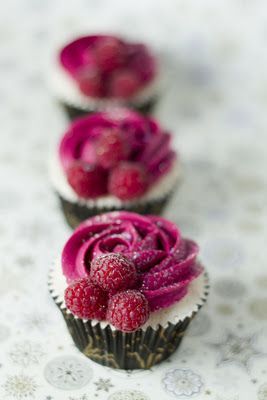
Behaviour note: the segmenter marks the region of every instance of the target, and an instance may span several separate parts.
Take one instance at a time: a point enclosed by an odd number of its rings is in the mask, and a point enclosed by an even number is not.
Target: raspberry
[[[148,302],[144,295],[137,290],[128,290],[126,291],[117,293],[108,301],[107,320],[116,328],[125,332],[130,332],[134,331],[138,329],[146,322],[149,317],[149,307]]]
[[[84,95],[97,98],[103,96],[103,87],[101,77],[98,72],[94,69],[88,68],[85,67],[77,76],[77,80],[80,90]]]
[[[106,318],[106,311],[107,307],[108,297],[107,293],[103,291],[100,287],[91,282],[89,278],[83,278],[73,282],[69,285],[65,291],[65,302],[68,309],[76,316],[82,319],[95,319],[102,320]]]
[[[69,183],[74,190],[80,197],[89,198],[95,198],[99,196],[103,195],[107,193],[107,172],[101,167],[86,163],[82,161],[75,161],[67,171],[67,178]]]
[[[136,280],[136,270],[134,264],[127,258],[120,254],[114,253],[110,253],[105,255],[104,255],[97,258],[92,261],[90,271],[90,276],[92,280],[103,289],[114,293],[119,290],[124,290],[130,287],[132,287]]]
[[[94,52],[96,63],[98,67],[101,71],[106,72],[112,71],[122,65],[124,58],[124,47],[119,40],[115,38],[110,37],[108,38],[103,38],[97,43],[95,47]]]
[[[122,131],[116,128],[109,128],[111,129],[105,128],[102,133],[98,140],[96,142],[96,152],[98,163],[105,168],[110,168],[116,165],[120,161],[125,160],[129,154],[130,147],[125,139]]]
[[[119,70],[114,73],[111,78],[110,86],[109,91],[110,96],[121,98],[127,98],[132,96],[137,92],[140,87],[140,81],[136,73],[135,72],[130,70],[125,69],[123,70]]]
[[[131,162],[121,162],[117,167],[113,169],[110,175],[108,185],[110,193],[122,200],[131,200],[140,196],[144,194],[148,187],[148,176],[145,170],[142,165],[137,163]]]

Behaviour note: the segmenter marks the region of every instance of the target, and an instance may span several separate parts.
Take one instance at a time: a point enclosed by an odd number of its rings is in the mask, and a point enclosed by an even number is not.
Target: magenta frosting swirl
[[[147,298],[152,311],[167,307],[180,300],[187,294],[190,282],[198,276],[203,270],[197,260],[198,248],[197,244],[191,240],[182,238],[179,230],[175,224],[158,216],[142,216],[138,214],[129,212],[111,212],[87,220],[78,227],[67,242],[62,253],[62,263],[63,273],[69,282],[89,275],[91,261],[97,257],[109,253],[120,253],[131,259],[135,265],[139,276],[137,287]]]
[[[104,87],[112,78],[112,74],[115,73],[127,70],[128,71],[132,71],[138,79],[138,84],[137,91],[143,88],[148,84],[152,82],[156,75],[157,69],[156,60],[147,47],[141,43],[133,43],[126,41],[119,37],[108,35],[89,35],[87,36],[81,37],[69,43],[61,49],[58,58],[60,64],[69,75],[78,83],[80,74],[82,72],[94,68],[100,73],[100,78]],[[100,70],[95,63],[94,52],[99,43],[109,39],[114,40],[120,45],[124,55],[124,64],[114,68],[112,71],[107,73]],[[113,97],[112,93],[105,91],[98,97]]]
[[[145,117],[140,114],[130,110],[122,108],[118,108],[105,112],[95,113],[80,119],[71,124],[70,127],[61,140],[59,147],[59,158],[65,174],[74,161],[80,160],[94,164],[96,160],[94,149],[94,144],[103,132],[103,128],[118,128],[122,130],[126,140],[131,149],[128,156],[128,161],[141,163],[143,165],[150,176],[150,184],[152,184],[159,178],[170,170],[176,157],[176,153],[171,146],[171,135],[162,129],[157,121],[149,117]]]
[[[61,64],[66,70],[70,74],[75,77],[80,68],[86,65],[86,59],[83,54],[87,51],[88,47],[92,47],[97,41],[99,37],[109,37],[106,35],[92,35],[90,36],[81,37],[67,44],[60,52],[59,56],[59,60]]]

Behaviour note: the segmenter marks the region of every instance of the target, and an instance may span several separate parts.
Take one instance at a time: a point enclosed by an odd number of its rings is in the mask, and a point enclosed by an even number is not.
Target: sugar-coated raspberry
[[[109,299],[108,304],[107,316],[107,320],[116,328],[125,332],[130,332],[134,331],[138,329],[146,322],[149,317],[149,307],[148,302],[144,295],[137,290],[126,290],[128,291],[119,292]]]
[[[148,187],[148,177],[147,173],[142,165],[134,162],[121,162],[117,167],[113,169],[110,175],[108,185],[110,193],[122,200],[131,200],[140,196],[144,194]]]
[[[98,98],[103,96],[103,86],[101,78],[101,76],[96,69],[93,69],[85,67],[77,76],[77,81],[81,92],[86,96],[94,97]]]
[[[95,198],[99,196],[103,195],[107,193],[107,172],[101,167],[86,163],[82,161],[75,161],[70,167],[67,171],[67,178],[69,183],[77,194],[81,197],[88,198]]]
[[[136,269],[132,261],[120,254],[116,253],[110,253],[99,257],[93,260],[90,267],[90,277],[94,282],[105,290],[114,293],[119,290],[124,290],[133,287],[137,277]]]
[[[115,38],[110,37],[108,38],[101,38],[95,46],[94,50],[94,54],[97,66],[101,71],[108,72],[112,71],[122,65],[124,60],[124,46],[119,40]]]
[[[128,154],[129,156],[130,147],[125,138],[123,133],[120,129],[116,128],[105,128],[102,133],[96,142],[95,146],[97,159],[98,163],[105,168],[109,168],[113,167],[120,161],[127,159]]]
[[[65,303],[68,309],[76,316],[82,319],[95,319],[102,320],[106,318],[106,313],[107,307],[108,297],[107,293],[98,286],[91,282],[90,278],[83,278],[73,282],[69,285],[65,291]]]
[[[128,98],[132,96],[137,92],[140,87],[140,81],[136,73],[133,71],[126,69],[122,70],[115,71],[111,77],[110,85],[109,90],[109,95],[113,97],[124,98]]]

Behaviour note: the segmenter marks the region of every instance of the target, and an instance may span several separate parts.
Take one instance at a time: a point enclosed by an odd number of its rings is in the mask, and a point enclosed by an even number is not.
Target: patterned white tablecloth
[[[267,3],[259,0],[143,0],[133,2],[104,0],[11,0],[0,2],[0,119],[1,125],[0,163],[1,167],[0,224],[0,399],[73,400],[138,400],[194,398],[204,400],[267,400],[267,251],[266,243],[267,98]],[[184,165],[184,182],[165,214],[180,225],[185,235],[195,238],[201,245],[201,257],[210,272],[212,287],[208,304],[194,321],[178,352],[159,366],[143,372],[123,372],[104,368],[86,359],[74,346],[59,312],[48,294],[46,282],[48,268],[59,253],[70,231],[64,222],[49,183],[47,168],[48,157],[67,121],[49,92],[46,79],[50,56],[54,43],[78,33],[95,30],[122,32],[145,40],[158,48],[164,59],[168,77],[172,80],[157,110],[157,115],[175,134]]]

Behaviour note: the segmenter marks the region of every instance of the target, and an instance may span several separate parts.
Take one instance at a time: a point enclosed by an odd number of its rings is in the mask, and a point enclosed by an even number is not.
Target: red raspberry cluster
[[[148,174],[142,163],[133,162],[128,160],[131,150],[130,146],[122,132],[119,128],[103,128],[102,132],[91,146],[84,146],[82,154],[82,159],[73,163],[67,172],[67,178],[69,183],[79,196],[85,198],[95,198],[109,193],[124,201],[131,200],[145,193],[148,187],[149,181]],[[93,162],[87,162],[93,159]]]
[[[147,79],[147,74],[151,75],[150,59],[145,46],[137,44],[128,44],[114,37],[100,37],[96,42],[94,46],[87,49],[83,55],[83,59],[84,65],[79,71],[76,77],[80,90],[84,95],[96,98],[108,98],[112,97],[121,98],[128,98],[136,94],[141,87],[143,86]]]
[[[148,302],[146,298],[139,290],[133,289],[137,279],[137,273],[133,262],[121,254],[113,253],[109,253],[93,260],[91,264],[90,273],[89,277],[83,278],[73,282],[69,285],[65,291],[65,302],[68,309],[76,316],[82,319],[91,319],[106,320],[111,323],[114,327],[125,332],[131,332],[137,330],[147,321],[150,312]]]

